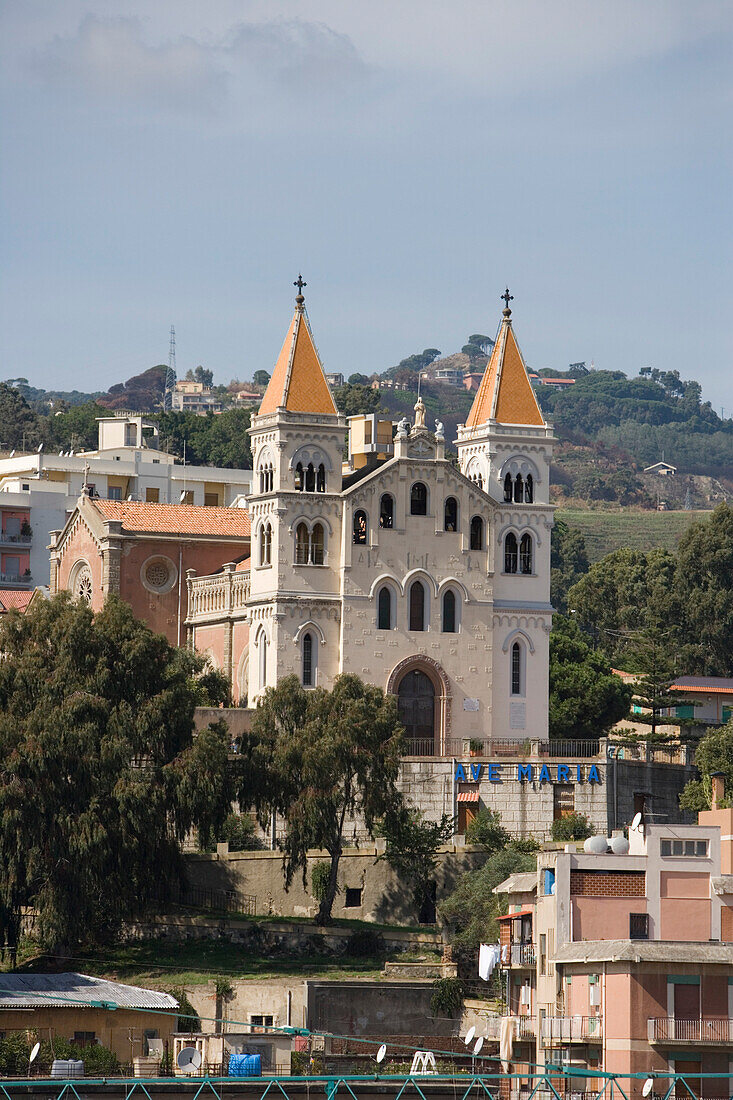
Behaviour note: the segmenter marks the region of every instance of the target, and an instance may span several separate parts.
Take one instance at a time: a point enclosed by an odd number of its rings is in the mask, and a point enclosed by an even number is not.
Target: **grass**
[[[585,539],[589,560],[594,562],[622,546],[645,551],[659,546],[671,551],[675,551],[682,536],[691,523],[710,516],[710,511],[669,511],[665,512],[626,510],[621,511],[558,509],[555,517],[566,522],[569,528],[579,530]]]
[[[234,979],[258,979],[289,975],[348,979],[362,976],[379,977],[384,964],[384,957],[353,958],[314,954],[299,956],[282,953],[266,955],[240,945],[225,942],[204,940],[168,944],[156,940],[96,947],[89,950],[80,949],[72,956],[57,961],[41,954],[18,961],[18,968],[26,972],[44,972],[54,964],[98,977],[154,988],[165,989],[202,985],[219,977]]]

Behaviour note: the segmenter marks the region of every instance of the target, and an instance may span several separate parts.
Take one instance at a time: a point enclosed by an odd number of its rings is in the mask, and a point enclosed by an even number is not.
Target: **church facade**
[[[344,419],[336,410],[315,345],[301,293],[288,332],[251,430],[254,476],[248,503],[251,527],[251,557],[204,577],[188,571],[188,641],[231,676],[235,699],[253,706],[264,690],[294,672],[306,687],[330,687],[340,673],[351,672],[397,696],[411,757],[452,757],[497,740],[548,737],[548,650],[552,611],[549,599],[552,508],[549,502],[549,472],[554,433],[541,414],[514,333],[510,308],[504,309],[494,350],[465,425],[458,429],[458,464],[446,458],[442,423],[427,424],[424,403],[418,398],[413,423],[403,420],[396,429],[376,416]],[[348,462],[342,461],[348,432]]]

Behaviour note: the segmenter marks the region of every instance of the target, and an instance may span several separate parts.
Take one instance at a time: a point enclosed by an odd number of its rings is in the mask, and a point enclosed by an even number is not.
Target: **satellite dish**
[[[642,814],[638,811],[632,820],[631,827],[632,830],[638,830],[642,823]]]
[[[468,1031],[465,1037],[464,1042],[467,1047],[472,1041],[475,1035],[476,1029],[473,1025]]]
[[[196,1047],[183,1047],[179,1053],[176,1060],[179,1068],[190,1073],[200,1068],[202,1060],[201,1052]]]
[[[9,456],[10,458],[14,457],[15,453],[15,449],[12,449]]]
[[[642,1088],[642,1096],[646,1098],[650,1095],[654,1086],[654,1079],[650,1077],[646,1079]]]
[[[484,1041],[484,1036],[479,1036],[475,1044],[473,1054],[478,1055],[483,1047]]]
[[[386,1044],[382,1044],[379,1048],[376,1055],[376,1059],[377,1063],[381,1064],[385,1057],[387,1049]]]
[[[36,1058],[40,1050],[40,1042],[36,1042],[30,1053],[29,1060],[29,1064],[33,1062]]]
[[[37,452],[38,453],[42,452],[44,444],[42,443],[38,445]]]

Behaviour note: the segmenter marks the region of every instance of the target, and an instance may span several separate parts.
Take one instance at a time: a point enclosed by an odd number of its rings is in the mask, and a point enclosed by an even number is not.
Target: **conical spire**
[[[313,339],[305,310],[302,288],[306,285],[300,275],[294,285],[298,287],[295,310],[287,335],[258,411],[258,415],[271,414],[280,406],[292,412],[333,415],[337,413]]]
[[[507,289],[503,297],[506,303],[498,336],[465,425],[467,428],[476,427],[491,420],[501,423],[523,425],[543,425],[545,422],[530,382],[522,355],[513,333],[509,303],[512,298]]]

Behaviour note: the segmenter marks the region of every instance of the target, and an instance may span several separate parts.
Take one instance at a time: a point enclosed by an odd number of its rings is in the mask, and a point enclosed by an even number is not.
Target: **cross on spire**
[[[303,288],[307,286],[307,284],[303,279],[300,272],[296,281],[294,281],[293,285],[298,288],[298,294],[295,300],[300,304],[302,304],[304,300],[303,293],[302,294]]]
[[[508,286],[505,290],[504,294],[499,297],[505,301],[505,307],[504,312],[505,316],[509,316],[511,313],[509,306],[509,302],[513,300],[514,296],[509,293]]]

